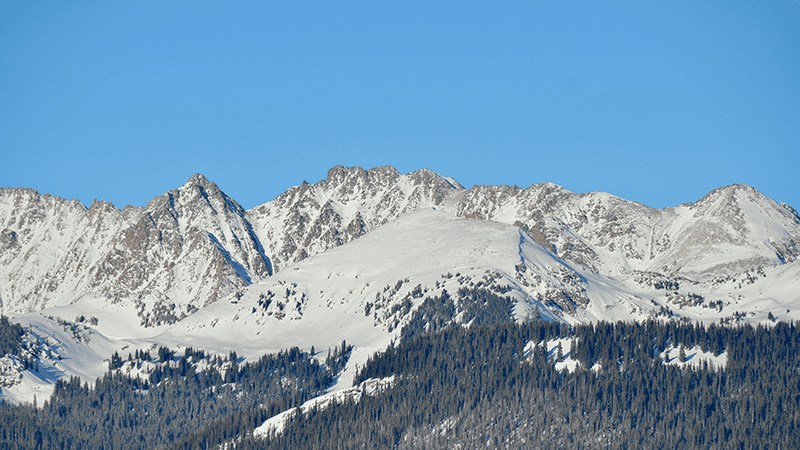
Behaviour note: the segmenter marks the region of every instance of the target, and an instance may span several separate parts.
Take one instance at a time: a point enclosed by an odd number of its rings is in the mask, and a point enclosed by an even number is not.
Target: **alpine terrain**
[[[193,430],[223,430],[226,414],[259,414],[231,437],[208,442],[276,442],[292,421],[313,411],[337,411],[331,405],[363,404],[359,399],[380,397],[416,369],[384,361],[398,348],[412,353],[422,339],[472,339],[446,333],[479,333],[487,327],[542,324],[541,340],[510,328],[503,332],[522,347],[504,356],[551,364],[555,369],[600,374],[610,366],[582,349],[593,326],[673,326],[644,344],[646,357],[670,363],[715,373],[732,364],[733,353],[675,330],[735,330],[751,324],[765,330],[800,318],[800,216],[791,206],[777,203],[748,185],[719,187],[697,201],[659,210],[598,191],[579,195],[551,183],[517,186],[461,186],[457,181],[425,169],[403,175],[388,165],[368,170],[336,166],[320,182],[296,185],[274,199],[247,211],[200,173],[141,207],[119,208],[97,200],[90,206],[24,188],[0,188],[0,310],[5,317],[0,342],[0,387],[5,405],[47,404],[50,409],[66,396],[95,395],[116,378],[144,383],[130,392],[152,392],[173,376],[186,380],[203,373],[209,389],[223,403],[225,387],[242,383],[237,399],[196,414],[223,418],[185,425]],[[438,446],[454,426],[484,427],[483,422],[458,410],[433,422],[434,432],[409,423],[400,427],[390,446]],[[190,449],[201,437],[164,428],[162,446],[180,443]],[[273,386],[275,390],[247,390],[242,379],[263,371],[266,380],[252,385]],[[471,441],[446,441],[488,445],[493,438],[465,433]],[[617,372],[625,369],[632,346],[619,351]],[[36,442],[35,433],[25,439],[0,436],[0,442]],[[600,449],[608,434],[588,430]],[[104,448],[128,448],[134,437],[124,439]],[[480,410],[482,414],[506,417],[502,411]],[[180,391],[205,392],[200,384]],[[709,417],[726,408],[719,402]]]

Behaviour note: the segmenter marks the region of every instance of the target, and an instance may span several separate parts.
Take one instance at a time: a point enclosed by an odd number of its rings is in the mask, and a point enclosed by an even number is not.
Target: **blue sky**
[[[776,200],[800,208],[800,7],[790,1],[660,2],[623,1],[265,1],[74,1],[4,0],[0,20],[0,187],[27,187],[90,204],[94,198],[137,206],[184,183],[193,173],[202,172],[247,209],[270,200],[293,185],[324,179],[329,168],[338,164],[368,168],[387,164],[405,172],[427,167],[469,186],[476,184],[532,184],[549,180],[575,192],[602,191],[659,208],[695,201],[714,188],[735,183],[748,183]]]

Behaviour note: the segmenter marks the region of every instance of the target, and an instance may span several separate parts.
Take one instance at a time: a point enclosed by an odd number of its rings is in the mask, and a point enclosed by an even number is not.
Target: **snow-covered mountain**
[[[150,201],[146,207],[121,209],[97,200],[91,207],[27,189],[0,189],[0,297],[4,314],[29,327],[30,341],[49,343],[48,351],[62,359],[42,359],[42,372],[28,374],[46,386],[61,375],[99,373],[113,351],[164,345],[194,347],[222,353],[232,350],[250,358],[292,346],[326,348],[344,340],[356,346],[348,374],[375,352],[412,329],[481,320],[482,310],[520,320],[535,316],[568,322],[668,318],[726,322],[800,319],[800,217],[790,206],[778,204],[747,185],[719,188],[696,202],[659,210],[602,193],[575,194],[549,182],[523,189],[512,186],[476,186],[467,190],[453,180],[425,169],[402,175],[389,166],[368,170],[336,166],[320,183],[295,186],[271,201],[247,211],[201,175],[194,175],[182,186]],[[22,399],[34,392],[18,382],[15,388],[3,388],[8,398]],[[80,361],[93,361],[89,372]]]
[[[703,321],[766,321],[770,313],[782,320],[800,318],[800,263],[796,262],[760,268],[725,281],[700,282],[678,277],[670,278],[641,272],[605,276],[558,257],[517,226],[486,220],[460,218],[445,210],[430,208],[403,215],[349,244],[309,257],[200,311],[165,331],[156,340],[223,351],[228,344],[220,346],[221,336],[237,336],[238,341],[253,343],[252,351],[296,345],[321,348],[345,340],[360,349],[368,349],[366,356],[384,347],[414,321],[444,321],[466,324],[477,318],[475,301],[479,300],[478,309],[494,309],[493,296],[510,300],[508,314],[519,321],[534,317],[577,323],[601,320],[633,320],[681,318]],[[450,311],[444,317],[438,309],[440,301]]]
[[[194,175],[182,186],[150,201],[145,208],[128,207],[121,211],[109,203],[95,201],[89,209],[76,201],[68,201],[26,189],[3,189],[0,193],[0,222],[3,252],[0,259],[0,294],[4,315],[14,315],[72,304],[86,297],[100,297],[111,304],[126,303],[134,305],[143,326],[172,323],[227,294],[271,274],[270,263],[242,208],[202,175]]]
[[[456,182],[426,169],[400,175],[393,167],[387,166],[364,170],[358,167],[348,168],[337,166],[329,171],[326,179],[312,185],[305,182],[290,189],[273,200],[248,211],[247,216],[268,250],[273,265],[278,269],[307,257],[346,243],[363,235],[399,216],[422,208],[440,205],[448,199],[452,193],[464,189]]]
[[[495,220],[507,223],[516,223],[527,230],[537,241],[561,257],[600,273],[611,275],[636,271],[653,272],[702,280],[731,276],[766,265],[782,264],[796,260],[800,249],[800,217],[789,205],[779,204],[747,185],[735,185],[716,189],[697,202],[658,210],[604,193],[575,194],[551,183],[542,183],[525,189],[503,186],[477,186],[461,194],[456,212],[459,216]]]

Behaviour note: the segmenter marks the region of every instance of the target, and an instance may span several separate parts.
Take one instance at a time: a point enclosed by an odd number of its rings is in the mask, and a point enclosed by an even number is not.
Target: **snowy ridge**
[[[456,208],[456,215],[518,224],[527,230],[538,242],[558,255],[604,275],[617,275],[640,271],[682,276],[700,280],[733,275],[765,265],[781,264],[795,261],[800,253],[800,219],[795,211],[777,203],[749,186],[737,185],[717,189],[695,203],[659,210],[599,192],[577,195],[550,183],[541,183],[525,189],[503,186],[477,186],[464,193]]]
[[[344,340],[355,348],[340,383],[349,384],[358,366],[398,338],[427,299],[451,300],[453,313],[446,322],[469,325],[463,311],[470,292],[486,291],[510,301],[515,321],[532,317],[576,323],[604,320],[689,320],[729,323],[800,319],[800,217],[791,207],[778,204],[747,185],[728,186],[714,191],[695,203],[659,210],[602,193],[575,194],[549,182],[523,189],[513,186],[477,186],[466,190],[453,180],[425,169],[402,175],[389,166],[367,170],[337,166],[321,182],[293,187],[275,199],[247,212],[200,174],[142,207],[120,209],[98,200],[90,207],[27,189],[0,189],[0,298],[3,312],[58,350],[59,362],[41,360],[47,377],[5,366],[10,378],[22,373],[18,391],[3,390],[4,398],[31,402],[34,385],[44,389],[58,377],[79,375],[88,382],[105,373],[110,355],[124,348],[192,347],[223,355],[233,350],[250,359],[292,347],[332,348]],[[88,341],[78,340],[61,325],[68,320],[91,336]],[[91,323],[76,320],[83,316],[97,318]]]
[[[351,241],[371,231],[402,214],[443,203],[452,193],[464,189],[456,182],[426,169],[400,175],[394,168],[387,166],[366,170],[357,167],[349,168],[338,166],[329,171],[326,179],[312,185],[307,183],[291,188],[274,200],[248,211],[247,216],[267,246],[270,258],[278,271],[286,265]]]
[[[133,219],[131,210],[120,211],[110,204],[96,200],[88,209],[75,199],[71,201],[48,195],[42,195],[31,189],[0,189],[0,271],[0,296],[3,314],[13,315],[72,302],[94,285],[95,269],[107,252],[118,230],[130,225]]]
[[[574,320],[558,307],[558,301],[581,317],[585,315],[577,302],[586,302],[581,296],[586,289],[583,277],[542,248],[516,227],[495,222],[456,218],[444,211],[422,210],[404,216],[351,243],[301,261],[221,302],[209,306],[177,324],[162,336],[172,338],[213,343],[213,336],[245,333],[267,342],[281,343],[290,335],[296,345],[321,347],[343,340],[358,347],[372,342],[380,349],[397,336],[418,306],[427,298],[438,296],[446,291],[455,295],[462,288],[481,288],[493,290],[516,300],[515,314],[521,321],[538,310],[547,317]],[[297,337],[301,329],[326,330],[324,338],[315,333]],[[572,292],[572,297],[556,296],[556,292]]]
[[[246,212],[203,175],[193,175],[185,185],[152,200],[146,207],[121,210],[98,200],[90,207],[27,189],[3,189],[0,193],[0,297],[3,313],[11,316],[92,299],[95,304],[127,305],[146,327],[170,324],[215,301],[295,262],[347,243],[374,230],[399,216],[432,207],[463,217],[517,225],[545,249],[574,266],[628,283],[627,278],[685,279],[693,283],[729,283],[729,289],[751,273],[794,262],[800,252],[800,218],[792,208],[778,204],[748,186],[731,186],[716,190],[697,202],[659,211],[603,193],[574,194],[552,183],[537,184],[525,189],[506,186],[476,186],[466,191],[456,182],[426,169],[402,175],[389,166],[367,170],[337,166],[320,183],[296,186],[274,200]]]
[[[107,203],[96,201],[88,209],[79,203],[23,189],[4,189],[0,194],[0,223],[3,251],[0,257],[0,295],[4,314],[14,315],[72,304],[83,298],[105,299],[108,303],[125,305],[139,317],[142,325],[150,326],[174,322],[216,299],[271,273],[270,263],[244,215],[244,210],[201,175],[195,175],[182,187],[154,199],[144,208],[127,208],[121,211]]]

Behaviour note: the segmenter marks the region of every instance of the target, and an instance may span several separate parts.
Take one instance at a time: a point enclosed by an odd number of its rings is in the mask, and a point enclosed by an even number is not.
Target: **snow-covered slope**
[[[525,189],[503,186],[477,186],[462,193],[456,207],[456,213],[461,216],[495,220],[507,223],[516,223],[527,230],[540,243],[561,257],[605,275],[616,275],[636,271],[653,272],[702,280],[731,276],[766,265],[782,264],[796,260],[800,250],[800,216],[790,207],[775,202],[749,186],[735,185],[717,189],[695,203],[659,210],[599,192],[577,195],[551,183],[542,183]]]
[[[425,298],[437,296],[446,290],[454,295],[462,287],[480,287],[504,292],[522,301],[515,314],[523,318],[537,307],[545,313],[548,292],[574,291],[573,297],[578,298],[585,289],[579,275],[536,243],[516,227],[495,222],[458,218],[445,212],[429,209],[408,214],[392,221],[360,239],[296,263],[264,281],[252,285],[223,301],[207,307],[172,327],[162,338],[193,342],[202,347],[210,347],[223,336],[246,334],[259,348],[295,345],[321,347],[343,340],[356,345],[380,340],[378,347],[383,347],[398,334],[414,310]]]
[[[293,187],[279,197],[247,212],[201,175],[194,175],[185,185],[152,200],[146,207],[119,209],[98,200],[90,207],[27,189],[1,189],[0,198],[0,297],[4,314],[11,315],[71,304],[82,298],[95,298],[95,305],[132,305],[143,326],[173,323],[220,298],[293,263],[354,240],[403,215],[432,206],[463,217],[517,225],[539,244],[569,264],[609,277],[663,278],[667,284],[682,279],[694,282],[732,283],[744,275],[795,261],[800,253],[800,217],[788,205],[779,205],[752,188],[740,185],[717,189],[695,203],[657,210],[603,193],[575,194],[548,182],[523,189],[505,186],[477,186],[465,190],[456,182],[426,169],[402,175],[389,166],[366,170],[336,166],[321,182]]]
[[[171,323],[231,292],[271,273],[270,264],[241,207],[201,175],[194,175],[184,186],[153,199],[145,208],[127,208],[121,211],[107,203],[97,201],[88,209],[78,202],[40,194],[28,189],[3,189],[0,193],[0,225],[3,251],[0,257],[0,294],[4,314],[13,315],[71,304],[83,298],[103,299],[106,303],[133,306],[143,326]]]
[[[88,209],[76,200],[70,201],[47,194],[43,196],[31,189],[0,189],[0,298],[4,315],[14,315],[72,302],[96,285],[95,278],[100,261],[105,257],[116,234],[133,223],[136,215],[134,209],[119,210],[108,203],[96,201]]]
[[[436,320],[469,325],[476,309],[494,307],[479,294],[484,291],[510,302],[514,320],[535,316],[572,323],[599,320],[670,318],[726,322],[800,319],[800,216],[787,205],[778,204],[749,186],[722,187],[694,203],[658,210],[603,193],[575,194],[549,182],[528,187],[481,186],[465,189],[453,180],[425,169],[404,175],[389,167],[370,169],[334,167],[320,183],[297,185],[270,202],[246,211],[200,174],[192,177],[183,186],[154,199],[146,207],[120,209],[98,200],[90,207],[27,189],[0,189],[0,298],[3,312],[55,346],[64,339],[65,319],[96,337],[90,342],[62,343],[63,359],[81,355],[87,366],[42,361],[50,375],[100,376],[111,353],[124,348],[149,348],[153,345],[190,346],[224,354],[231,350],[252,357],[294,346],[323,349],[346,341],[356,347],[345,379],[369,356],[402,336],[404,326],[432,320],[431,302],[444,308]],[[21,399],[28,394],[17,393],[7,398]],[[31,384],[43,387],[50,378]]]
[[[702,283],[679,278],[670,285],[667,278],[646,278],[642,273],[605,276],[560,259],[536,242],[529,234],[515,226],[493,221],[459,218],[443,210],[427,209],[404,215],[358,240],[296,263],[266,280],[256,283],[184,320],[169,330],[168,334],[194,341],[198,339],[213,341],[219,336],[251,329],[266,342],[272,342],[290,334],[288,330],[302,328],[326,330],[325,340],[351,340],[360,335],[379,332],[397,333],[423,299],[440,296],[446,289],[455,298],[460,289],[485,289],[514,299],[516,319],[523,320],[538,308],[542,314],[570,322],[581,322],[605,319],[636,319],[672,314],[698,320],[715,320],[733,317],[735,311],[758,312],[765,317],[770,310],[775,314],[800,303],[800,266],[797,262],[768,268],[720,283]],[[311,335],[305,345],[320,345]]]
[[[305,183],[291,188],[273,200],[248,211],[247,217],[264,243],[277,271],[286,265],[351,241],[384,224],[389,220],[418,209],[438,205],[444,202],[452,193],[464,189],[457,183],[425,168],[408,174],[400,174],[393,167],[385,166],[367,170],[358,167],[346,168],[338,165],[329,171],[326,179],[314,184]]]

